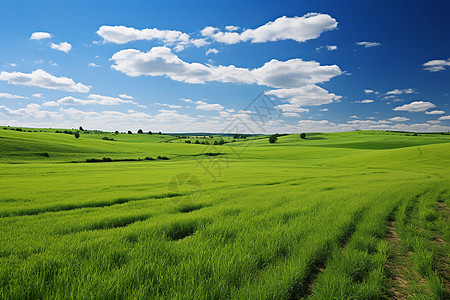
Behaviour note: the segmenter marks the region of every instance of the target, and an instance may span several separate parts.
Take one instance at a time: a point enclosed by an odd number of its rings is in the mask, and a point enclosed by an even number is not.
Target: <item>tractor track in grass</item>
[[[313,285],[318,275],[326,269],[327,262],[331,257],[333,250],[333,245],[336,241],[331,241],[323,246],[316,258],[311,261],[305,276],[293,284],[287,298],[292,300],[297,299],[303,299],[312,296],[313,292]],[[356,226],[362,218],[366,208],[363,208],[356,211],[353,215],[350,221],[341,235],[337,237],[337,244],[339,248],[342,252],[356,230]]]
[[[402,240],[397,231],[397,220],[392,219],[388,221],[386,239],[389,244],[390,250],[390,255],[385,267],[389,278],[386,287],[389,299],[396,299],[401,300],[410,298],[415,294],[418,289],[427,294],[431,294],[430,288],[426,279],[418,273],[412,261],[413,252],[409,250],[402,244]],[[408,224],[411,222],[413,213],[417,209],[418,199],[424,194],[420,194],[413,197],[407,204],[404,212],[405,216],[402,224]]]

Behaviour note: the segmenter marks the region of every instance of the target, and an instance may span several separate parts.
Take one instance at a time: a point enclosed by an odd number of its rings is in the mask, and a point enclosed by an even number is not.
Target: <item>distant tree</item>
[[[210,143],[207,139],[205,142],[206,145],[210,145]]]
[[[84,131],[83,127],[81,125],[79,128],[80,131]]]
[[[80,136],[81,135],[77,132],[76,134],[75,132],[75,138],[77,138],[77,140]]]
[[[153,134],[152,131],[149,131],[148,134],[151,135]]]
[[[140,129],[136,132],[139,134],[143,134],[143,130],[141,129]]]
[[[119,133],[120,132],[116,130],[115,133],[115,135],[118,135]]]
[[[186,140],[185,143],[191,143],[191,141],[190,140]]]
[[[160,132],[157,133],[160,135],[162,135],[162,133]]]
[[[221,138],[218,143],[220,145],[221,145],[225,144],[225,140],[224,142],[223,138]]]
[[[306,133],[301,133],[300,136],[301,139],[306,139]]]
[[[130,130],[128,130],[128,134],[132,134],[132,131]]]
[[[271,135],[269,138],[269,143],[275,143],[278,139],[277,140],[277,135]]]
[[[204,145],[205,143],[205,141],[203,141],[200,143]]]
[[[219,144],[216,139],[213,143],[213,145],[218,145]]]
[[[195,144],[200,144],[199,140],[197,140],[196,139]]]

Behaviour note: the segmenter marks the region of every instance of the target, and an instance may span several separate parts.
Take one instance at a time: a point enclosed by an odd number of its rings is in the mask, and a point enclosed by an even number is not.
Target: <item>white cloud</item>
[[[0,98],[15,99],[28,99],[28,97],[21,96],[8,93],[0,93]]]
[[[203,39],[192,39],[188,34],[173,30],[160,30],[156,28],[148,28],[140,30],[131,27],[119,26],[101,26],[97,32],[98,35],[103,38],[105,42],[112,42],[118,44],[123,44],[138,40],[158,40],[167,45],[175,45],[179,48],[174,49],[177,51],[183,50],[185,46],[191,45],[199,47],[209,44]]]
[[[7,65],[11,67],[15,67],[18,65],[14,63],[8,63]]]
[[[365,100],[357,101],[356,102],[356,103],[360,103],[364,104],[373,103],[374,101],[375,100],[367,99],[363,99]]]
[[[432,124],[438,125],[436,124],[441,124],[442,122],[438,120],[430,120],[426,122]]]
[[[387,92],[386,95],[394,95],[409,94],[416,93],[416,91],[414,89],[410,88],[406,89],[400,90],[399,89],[395,89]],[[387,98],[386,96],[385,98]]]
[[[326,47],[328,51],[332,51],[337,50],[337,46],[335,45],[327,45]]]
[[[380,44],[382,43],[375,42],[361,41],[363,42],[358,42],[355,44],[362,46],[364,46],[366,48],[374,47],[382,45]]]
[[[206,51],[206,56],[210,54],[211,53],[216,54],[220,52],[218,50],[214,48],[211,48]]]
[[[43,94],[41,93],[36,93],[32,95],[32,97],[39,98],[43,98]]]
[[[397,111],[401,111],[418,112],[425,111],[431,108],[434,108],[435,106],[433,103],[424,101],[416,101],[397,107],[392,110]]]
[[[126,94],[120,94],[119,97],[121,98],[131,100],[129,99],[134,99],[134,97]]]
[[[31,35],[30,40],[39,40],[43,39],[50,38],[52,37],[50,33],[44,32],[35,32]]]
[[[435,110],[431,111],[426,111],[425,114],[433,115],[438,114],[445,114],[445,111],[441,110]]]
[[[100,66],[92,62],[88,64],[88,66],[93,67],[100,67]]]
[[[215,66],[184,62],[167,47],[155,47],[145,53],[138,50],[132,49],[121,50],[113,55],[112,60],[116,63],[111,67],[132,77],[144,75],[153,76],[167,76],[173,80],[191,83],[203,83],[210,81],[253,84],[264,85],[279,88],[308,85],[327,81],[334,77],[343,74],[339,67],[335,65],[327,66],[321,66],[318,62],[312,61],[304,61],[300,59],[293,59],[286,61],[280,61],[273,59],[259,68],[253,69],[240,68],[233,65],[227,66]]]
[[[204,28],[201,32],[203,36],[211,38],[217,42],[232,44],[249,41],[253,43],[261,43],[270,41],[287,40],[293,40],[298,42],[302,42],[319,37],[324,31],[332,30],[336,28],[338,23],[334,18],[326,14],[310,13],[300,17],[295,17],[291,18],[284,16],[279,18],[272,22],[269,22],[255,29],[248,29],[240,33],[236,32],[223,32],[216,28],[209,26]]]
[[[427,62],[423,64],[424,70],[426,70],[432,72],[436,72],[444,70],[445,68],[450,66],[450,59],[446,59],[448,60],[432,60]]]
[[[66,42],[60,42],[62,43],[58,44],[51,43],[51,48],[57,50],[67,53],[70,52],[70,51],[72,48],[71,44],[70,44]]]
[[[178,109],[183,107],[178,105],[174,105],[163,103],[154,103],[157,105],[168,107],[172,109]]]
[[[4,71],[0,73],[0,79],[16,85],[35,86],[48,89],[61,90],[72,92],[83,92],[81,93],[89,92],[90,87],[79,83],[75,83],[72,79],[65,77],[56,77],[48,73],[41,69],[37,69],[31,73],[11,72],[6,72]]]
[[[375,91],[370,89],[364,89],[364,92],[367,94],[375,93]]]
[[[80,99],[70,96],[62,98],[56,101],[49,101],[44,103],[43,105],[46,106],[70,105],[96,105],[94,104],[103,105],[116,105],[128,103],[137,105],[137,103],[131,100],[126,100],[119,98],[113,97],[94,94],[90,94],[86,99]]]
[[[319,110],[325,112],[329,110],[326,108]]]
[[[334,101],[339,101],[341,97],[329,92],[322,88],[318,86],[314,85],[308,85],[297,88],[271,90],[264,93],[268,95],[273,95],[279,98],[288,99],[289,103],[293,105],[298,107],[305,106],[314,106],[332,103]]]
[[[301,116],[297,113],[289,112],[284,112],[281,114],[285,117],[299,117]]]
[[[450,120],[450,115],[446,115],[448,116],[442,116],[437,119],[439,120]]]
[[[225,29],[228,31],[236,31],[240,29],[240,27],[231,25],[227,26],[225,26]]]
[[[283,105],[279,105],[275,106],[276,109],[280,109],[283,113],[296,113],[309,112],[309,109],[302,108],[296,105],[290,104],[281,104]]]
[[[358,119],[359,117],[355,115],[351,115],[353,116],[350,116],[350,118]]]
[[[196,109],[200,110],[211,111],[220,111],[224,109],[224,108],[222,105],[218,104],[210,104],[206,102],[202,101],[196,101],[195,104],[197,104]]]
[[[180,98],[180,100],[185,102],[188,103],[192,103],[194,102],[190,99],[182,98]]]
[[[391,117],[393,118],[389,118],[388,120],[396,122],[401,122],[410,120],[409,118],[403,117]]]

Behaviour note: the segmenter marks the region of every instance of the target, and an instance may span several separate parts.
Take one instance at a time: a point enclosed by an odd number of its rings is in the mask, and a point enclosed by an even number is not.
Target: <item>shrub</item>
[[[306,134],[305,133],[301,133],[300,136],[301,139],[306,139]]]
[[[220,145],[226,144],[225,143],[225,141],[221,138],[218,143]]]
[[[47,153],[42,153],[42,156],[45,157],[49,158],[49,154]]]
[[[115,134],[116,135],[120,134],[119,133],[116,129]]]
[[[201,143],[197,140],[196,139],[195,144],[199,144]]]
[[[191,141],[190,140],[186,140],[185,143],[191,143]]]
[[[213,145],[218,145],[219,144],[216,139],[213,143]]]
[[[269,143],[275,143],[278,139],[277,140],[277,135],[271,135],[269,138]]]
[[[80,136],[81,135],[77,132],[76,134],[75,132],[75,138],[77,138],[77,140]]]
[[[158,156],[157,159],[164,160],[168,160],[170,159],[164,156]]]
[[[155,160],[152,158],[147,156],[147,157],[144,158],[144,160]]]

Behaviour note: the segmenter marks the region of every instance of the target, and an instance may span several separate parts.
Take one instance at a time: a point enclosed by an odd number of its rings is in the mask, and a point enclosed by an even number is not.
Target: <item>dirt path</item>
[[[395,221],[389,221],[388,226],[388,233],[386,239],[389,243],[391,251],[391,255],[386,265],[390,277],[390,281],[388,284],[389,299],[407,299],[413,296],[416,290],[426,290],[429,294],[429,289],[426,280],[417,273],[411,263],[410,258],[413,252],[405,251],[401,244],[401,240],[396,231]]]

